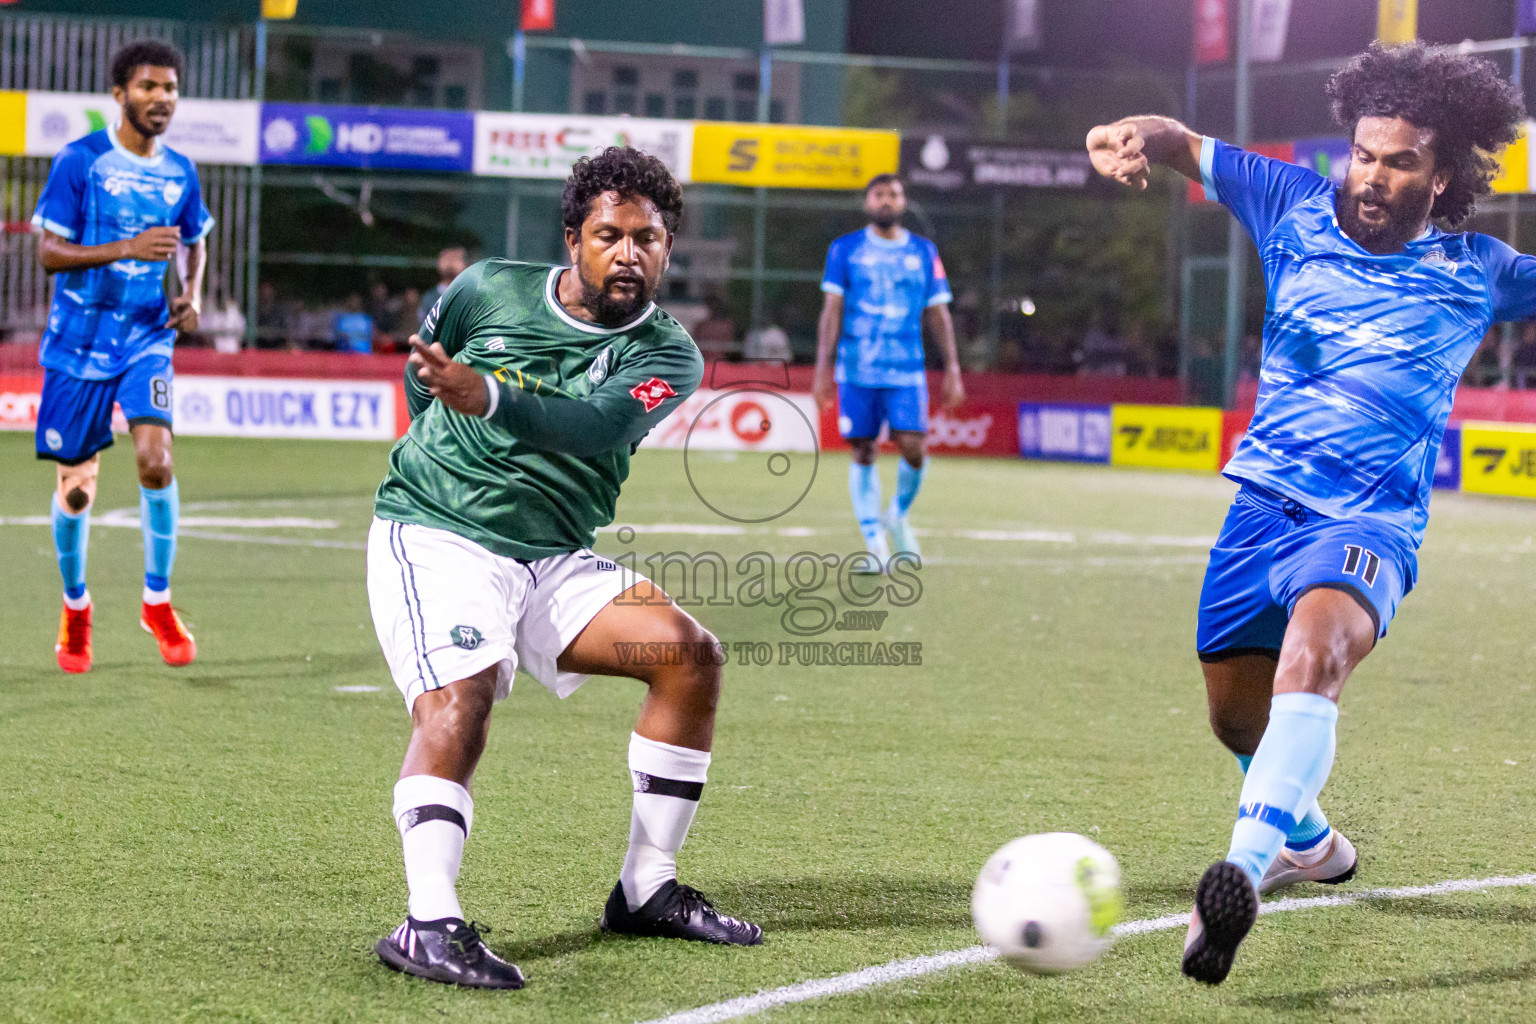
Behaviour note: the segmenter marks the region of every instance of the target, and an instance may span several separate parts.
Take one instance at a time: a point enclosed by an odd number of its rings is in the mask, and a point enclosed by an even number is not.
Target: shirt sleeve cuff
[[[215,218],[209,217],[198,232],[192,237],[183,237],[181,240],[183,245],[190,246],[202,241],[210,232],[215,224]]]
[[[840,296],[844,294],[844,288],[837,284],[824,280],[821,284],[821,290],[826,293],[835,294]]]
[[[952,302],[952,296],[947,290],[930,298],[926,305],[929,308],[940,305],[943,305]]]
[[[493,375],[487,374],[482,377],[487,385],[488,399],[488,405],[486,411],[482,415],[481,419],[490,419],[496,412],[499,406],[500,398],[500,385]]]
[[[73,242],[76,234],[74,230],[44,217],[39,211],[31,218],[31,224],[36,228],[48,231]]]
[[[1210,137],[1202,137],[1200,157],[1200,169],[1205,199],[1215,202],[1220,201],[1215,182],[1213,168],[1215,153],[1216,140]]]

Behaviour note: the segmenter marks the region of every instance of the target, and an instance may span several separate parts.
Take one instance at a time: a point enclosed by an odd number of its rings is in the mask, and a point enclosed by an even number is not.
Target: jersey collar
[[[158,137],[152,138],[152,154],[148,157],[142,157],[126,149],[119,140],[118,131],[122,123],[120,119],[107,129],[110,141],[117,153],[137,165],[147,167],[157,166],[164,158],[165,148]]]
[[[551,268],[544,290],[546,304],[553,313],[567,325],[584,332],[604,336],[627,332],[637,327],[650,317],[658,309],[652,301],[631,321],[617,327],[609,328],[576,319],[567,313],[556,297],[556,284],[561,272],[570,268],[556,266]]]
[[[871,244],[891,248],[904,247],[910,240],[910,231],[904,228],[900,228],[897,237],[893,239],[886,239],[876,234],[872,227],[868,226],[864,229],[866,240]]]

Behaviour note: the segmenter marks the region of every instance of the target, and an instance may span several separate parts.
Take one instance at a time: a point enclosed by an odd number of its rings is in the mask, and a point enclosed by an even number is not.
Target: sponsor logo
[[[1458,268],[1458,264],[1449,258],[1442,248],[1436,247],[1420,258],[1420,262],[1435,268],[1446,270],[1454,274]]]
[[[488,341],[486,346],[487,350],[499,352],[505,350],[506,346],[505,338],[495,337]]]
[[[939,135],[929,135],[920,153],[920,160],[923,167],[930,171],[942,171],[948,167],[950,160],[950,152],[943,136]]]
[[[475,650],[483,640],[483,636],[477,628],[464,625],[457,625],[450,630],[450,638],[455,645],[466,650]]]
[[[641,402],[646,412],[651,412],[664,402],[667,398],[674,397],[676,393],[669,383],[656,376],[649,380],[630,389],[630,394]]]
[[[1536,429],[1523,424],[1461,423],[1461,486],[1464,491],[1536,498]]]
[[[757,444],[763,441],[772,430],[772,422],[763,406],[755,401],[748,400],[737,403],[730,413],[730,426],[733,434],[747,444]]]
[[[939,411],[931,417],[927,436],[930,442],[937,446],[957,448],[979,449],[985,446],[993,419],[990,413],[967,419],[954,419]]]
[[[617,565],[613,562],[599,559],[596,563],[596,568],[601,571],[614,571],[617,569]]]
[[[594,385],[600,385],[608,375],[611,361],[612,347],[610,346],[603,350],[590,366],[586,372],[589,379]]]
[[[263,132],[263,145],[271,152],[281,154],[291,151],[298,142],[298,132],[293,122],[285,118],[278,118],[270,121]]]
[[[206,395],[199,392],[193,392],[185,397],[180,404],[180,416],[185,420],[198,423],[211,421],[215,415],[215,409],[213,403]]]
[[[1117,405],[1112,408],[1113,440],[1112,461],[1117,464],[1159,468],[1214,471],[1218,468],[1223,417],[1221,409],[1169,406],[1141,406]]]
[[[58,430],[51,428],[46,431],[44,436],[45,442],[51,451],[57,451],[61,449],[63,445],[63,440]]]

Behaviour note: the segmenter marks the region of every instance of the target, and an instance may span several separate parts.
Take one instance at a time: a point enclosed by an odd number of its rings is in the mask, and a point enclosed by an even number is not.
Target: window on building
[[[674,117],[681,119],[693,119],[696,115],[697,104],[695,96],[677,96],[674,100]]]
[[[698,71],[691,69],[680,69],[673,72],[673,85],[674,90],[693,90],[698,88]]]
[[[755,121],[757,117],[757,105],[754,99],[737,98],[734,103],[734,118],[738,121]]]
[[[583,107],[584,113],[591,115],[602,115],[606,113],[606,94],[602,91],[595,90],[586,92]]]
[[[758,76],[747,72],[741,72],[733,75],[733,88],[739,92],[757,93],[759,84]]]
[[[616,114],[635,115],[637,108],[637,98],[634,92],[616,92],[613,98],[613,109]]]
[[[727,120],[727,101],[722,97],[711,97],[706,100],[705,107],[705,118],[709,120],[722,121]]]
[[[613,70],[613,84],[618,87],[629,88],[636,88],[639,84],[639,73],[638,68],[631,66],[616,66]]]
[[[769,106],[769,120],[774,123],[785,123],[785,108],[783,99],[771,99]]]
[[[645,116],[658,118],[665,117],[666,97],[660,93],[647,93],[644,102]]]
[[[449,85],[443,89],[444,105],[449,109],[466,109],[468,105],[468,98],[466,86],[461,85]]]

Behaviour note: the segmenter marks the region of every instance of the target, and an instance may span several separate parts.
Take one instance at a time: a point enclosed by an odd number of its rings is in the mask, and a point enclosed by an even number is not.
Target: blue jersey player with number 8
[[[161,657],[170,665],[186,665],[197,655],[194,640],[170,604],[169,581],[175,552],[180,500],[172,466],[172,350],[177,330],[196,330],[200,308],[206,237],[212,225],[193,162],[159,142],[175,111],[183,55],[174,47],[158,41],[140,41],[123,46],[112,58],[113,96],[123,109],[120,122],[70,143],[56,156],[31,222],[42,234],[40,257],[44,270],[59,276],[40,350],[44,379],[37,429],[37,455],[58,464],[51,526],[64,587],[64,605],[55,653],[64,672],[80,673],[91,669],[93,608],[85,577],[90,509],[96,490],[100,451],[111,445],[114,404],[120,405],[134,440],[141,491],[140,510],[145,552],[145,583],[140,623],[157,641]],[[163,284],[167,264],[180,247],[186,249],[180,270],[181,295],[168,304]]]
[[[1260,249],[1268,291],[1259,394],[1251,428],[1223,473],[1241,485],[1212,553],[1201,594],[1196,635],[1214,731],[1246,770],[1228,854],[1199,881],[1181,966],[1187,977],[1220,984],[1257,915],[1259,895],[1301,881],[1339,883],[1354,877],[1355,848],[1329,824],[1317,800],[1333,765],[1339,696],[1349,675],[1387,630],[1399,603],[1414,585],[1436,459],[1460,376],[1493,322],[1536,318],[1536,259],[1483,234],[1445,231],[1466,221],[1491,184],[1495,153],[1517,138],[1524,118],[1523,100],[1491,64],[1467,55],[1430,53],[1418,44],[1394,48],[1374,45],[1334,75],[1327,88],[1336,118],[1352,137],[1352,157],[1341,187],[1305,168],[1256,155],[1202,136],[1167,118],[1135,117],[1092,129],[1086,143],[1098,171],[1133,187],[1145,187],[1149,163],[1161,163],[1204,185],[1206,197],[1226,205]]]

